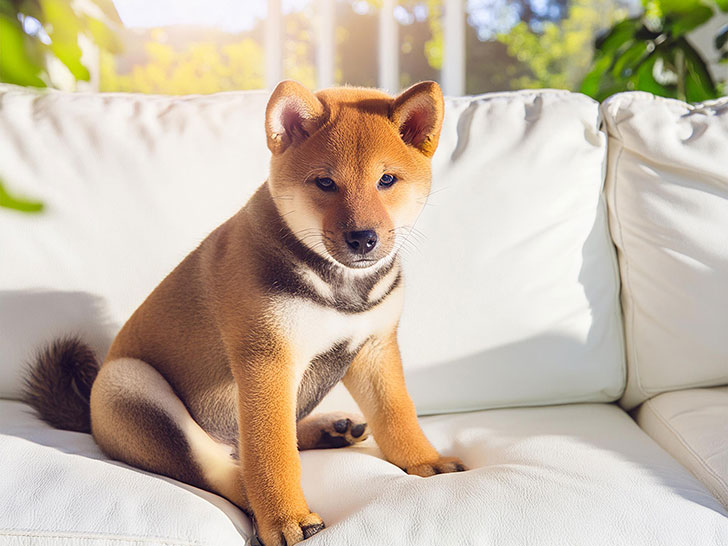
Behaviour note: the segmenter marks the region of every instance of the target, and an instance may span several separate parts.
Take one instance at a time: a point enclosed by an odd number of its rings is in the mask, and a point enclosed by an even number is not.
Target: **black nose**
[[[352,231],[345,233],[345,239],[352,252],[360,254],[366,254],[375,248],[378,239],[375,230],[362,230],[360,231]]]

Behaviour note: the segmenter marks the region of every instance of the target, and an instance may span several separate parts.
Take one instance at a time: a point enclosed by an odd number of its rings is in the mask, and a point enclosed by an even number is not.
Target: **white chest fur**
[[[326,352],[339,343],[346,342],[352,352],[362,345],[368,338],[387,335],[394,329],[400,316],[404,291],[400,284],[384,300],[369,310],[358,313],[346,313],[329,306],[319,304],[307,298],[291,297],[282,297],[276,308],[276,317],[281,333],[288,341],[292,350],[298,384],[311,361],[318,355]]]

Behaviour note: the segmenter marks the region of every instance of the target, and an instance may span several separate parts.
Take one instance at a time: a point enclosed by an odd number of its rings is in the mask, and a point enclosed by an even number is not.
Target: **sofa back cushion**
[[[407,295],[400,336],[408,382],[420,412],[433,412],[511,405],[614,400],[623,388],[623,358],[616,269],[601,194],[605,136],[598,129],[598,105],[584,96],[549,91],[506,94],[448,100],[441,144],[434,160],[434,190],[406,249]],[[245,92],[182,98],[133,95],[101,95],[30,91],[7,86],[0,91],[0,176],[11,193],[43,200],[45,211],[30,215],[0,208],[0,396],[18,397],[22,367],[38,347],[58,335],[78,333],[103,355],[115,333],[156,284],[217,225],[233,214],[265,179],[269,160],[263,128],[265,92]]]
[[[618,248],[622,280],[622,301],[624,310],[628,368],[627,388],[621,403],[628,409],[661,392],[685,388],[728,384],[728,98],[691,106],[680,101],[655,97],[646,93],[624,93],[609,98],[602,107],[609,134],[608,194],[611,233]]]
[[[599,129],[598,104],[582,95],[556,91],[523,91],[449,100],[445,124],[434,163],[433,189],[405,254],[407,262],[405,310],[400,330],[408,386],[421,411],[435,412],[505,406],[611,400],[620,395],[624,385],[624,362],[616,256],[608,232],[605,203],[602,192],[606,137]]]

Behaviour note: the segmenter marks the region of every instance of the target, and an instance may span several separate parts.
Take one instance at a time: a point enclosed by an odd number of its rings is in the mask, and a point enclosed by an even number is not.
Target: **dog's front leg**
[[[425,436],[418,423],[415,407],[406,389],[399,350],[396,339],[396,331],[383,338],[372,338],[362,348],[342,380],[359,405],[367,420],[377,443],[388,460],[411,474],[426,476],[443,473],[462,471],[467,469],[457,457],[441,457]]]
[[[234,373],[238,390],[241,470],[249,501],[257,522],[259,535],[266,546],[290,546],[307,538],[323,528],[324,524],[318,515],[310,512],[301,487],[301,466],[297,447],[296,424],[296,389],[293,363],[283,350],[272,350],[273,354],[247,355]]]

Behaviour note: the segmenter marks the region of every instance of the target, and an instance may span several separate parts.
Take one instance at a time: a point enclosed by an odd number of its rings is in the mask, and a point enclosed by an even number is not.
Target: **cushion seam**
[[[101,533],[83,533],[56,531],[30,530],[15,529],[0,529],[0,536],[7,536],[30,537],[57,539],[102,540],[122,542],[141,542],[172,545],[175,546],[199,546],[204,543],[194,540],[176,539],[163,537],[145,536],[116,535]]]
[[[715,479],[724,491],[718,491],[719,500],[724,503],[728,503],[728,483],[718,474],[701,458],[684,438],[669,422],[654,406],[651,399],[643,404],[645,408],[655,416],[665,429],[676,438],[690,457],[711,477]],[[700,481],[710,488],[709,484]]]
[[[624,272],[621,285],[626,290],[620,290],[624,296],[624,299],[628,299],[630,304],[628,316],[625,316],[625,338],[624,342],[628,353],[631,353],[633,361],[632,371],[634,375],[635,384],[639,393],[648,398],[648,394],[642,387],[641,380],[639,375],[637,350],[636,347],[634,329],[634,300],[631,295],[630,266],[625,247],[626,247],[620,215],[618,211],[619,193],[618,171],[619,165],[624,148],[624,141],[619,127],[615,124],[615,129],[619,137],[620,147],[614,162],[613,176],[614,214],[616,221],[620,240],[623,248],[622,255],[622,261],[624,264]],[[627,371],[626,384],[629,384],[629,362],[626,362]],[[626,336],[627,329],[631,335],[631,343],[628,343]],[[624,316],[624,307],[622,304],[622,311]],[[625,387],[626,392],[629,387]]]

